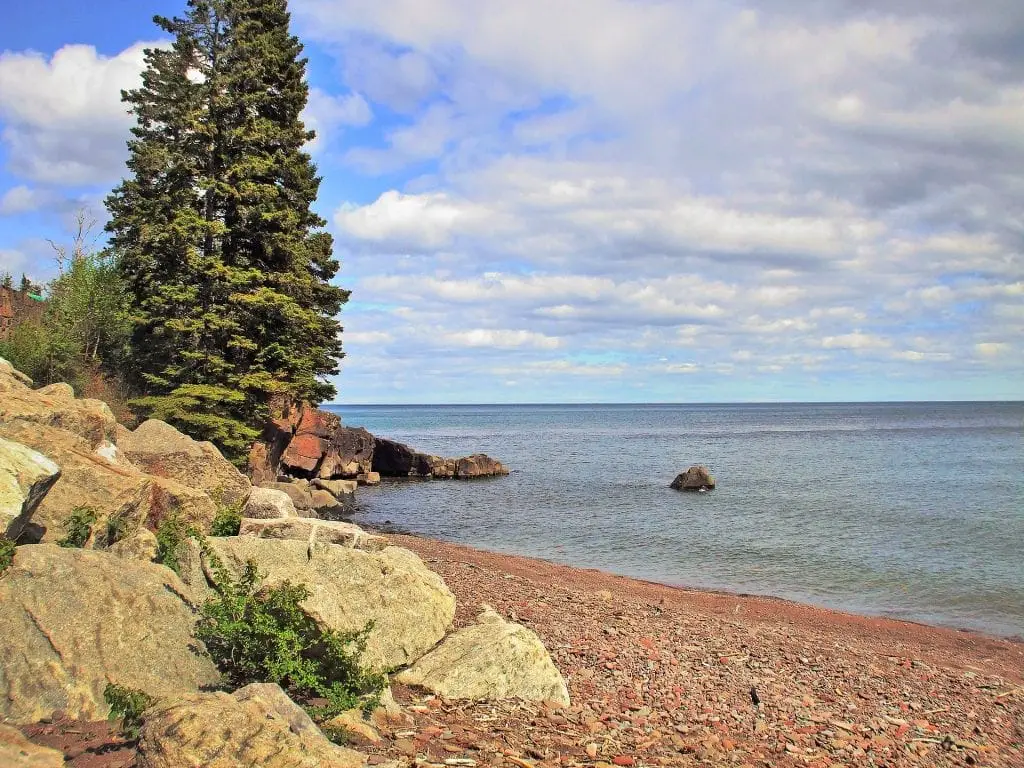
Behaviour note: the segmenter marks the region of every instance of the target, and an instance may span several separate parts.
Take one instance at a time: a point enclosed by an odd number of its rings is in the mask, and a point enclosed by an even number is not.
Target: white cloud
[[[24,185],[18,185],[4,192],[0,199],[0,216],[10,216],[39,210],[54,202],[55,196],[49,191],[28,187]]]
[[[519,330],[511,330],[474,329],[466,331],[459,331],[443,334],[442,339],[446,342],[461,346],[472,347],[484,347],[502,349],[508,349],[524,347],[530,347],[538,349],[554,349],[559,347],[561,343],[558,338],[531,331]]]
[[[363,96],[356,92],[334,96],[318,88],[310,88],[308,104],[300,116],[308,129],[317,132],[312,144],[313,149],[318,148],[331,140],[338,130],[344,127],[364,127],[374,119],[372,109]]]
[[[155,44],[138,43],[111,57],[101,55],[90,45],[65,45],[48,58],[36,52],[5,52],[0,55],[0,116],[11,171],[24,178],[63,185],[88,184],[116,180],[127,152],[125,145],[132,120],[120,98],[121,90],[137,87],[143,66],[143,49]]]

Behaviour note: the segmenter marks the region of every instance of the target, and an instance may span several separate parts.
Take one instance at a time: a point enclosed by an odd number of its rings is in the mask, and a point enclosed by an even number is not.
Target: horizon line
[[[542,406],[673,406],[766,405],[886,405],[937,404],[1024,404],[1024,399],[994,399],[898,400],[795,400],[735,401],[598,401],[576,402],[381,402],[341,402],[323,403],[321,407],[452,407],[515,406],[531,407]]]

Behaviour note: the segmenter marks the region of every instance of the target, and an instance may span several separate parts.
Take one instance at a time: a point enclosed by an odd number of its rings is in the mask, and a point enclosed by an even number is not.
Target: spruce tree
[[[210,439],[229,455],[240,458],[277,401],[322,401],[335,393],[324,377],[335,373],[342,353],[337,315],[349,294],[329,282],[340,266],[332,257],[332,239],[322,228],[326,222],[311,210],[321,181],[304,146],[313,136],[299,119],[308,97],[301,43],[291,33],[286,0],[189,0],[184,18],[154,20],[175,39],[171,48],[148,49],[141,87],[122,94],[137,118],[130,147],[129,176],[108,198],[111,238],[131,300],[133,313],[132,372],[145,395],[136,402],[148,415],[168,420],[199,439]]]

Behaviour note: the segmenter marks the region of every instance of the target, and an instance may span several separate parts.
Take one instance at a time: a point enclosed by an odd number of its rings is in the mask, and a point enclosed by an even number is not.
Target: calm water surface
[[[884,615],[1005,635],[1024,635],[1024,403],[902,403],[888,404],[497,406],[337,406],[346,423],[406,442],[423,451],[451,457],[485,451],[515,469],[509,478],[471,482],[396,482],[360,491],[358,521],[371,524],[391,523],[416,533],[493,550],[539,557],[667,583],[773,595],[865,614]],[[685,495],[667,488],[674,475],[692,463],[707,463],[720,483],[716,492]]]

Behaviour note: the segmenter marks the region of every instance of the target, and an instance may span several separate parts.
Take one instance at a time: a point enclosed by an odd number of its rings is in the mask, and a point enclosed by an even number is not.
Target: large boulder
[[[288,471],[305,476],[315,476],[320,473],[321,463],[328,451],[331,437],[340,426],[340,418],[335,414],[305,405],[300,412],[293,436],[281,456],[281,466]]]
[[[289,495],[284,491],[272,488],[265,488],[255,487],[251,491],[242,511],[243,517],[258,519],[291,518],[298,516],[294,503]]]
[[[290,518],[286,519],[242,519],[239,536],[255,536],[259,538],[305,541],[311,546],[317,543],[337,545],[370,551],[380,551],[388,546],[388,540],[383,536],[369,533],[353,523],[305,518]]]
[[[0,357],[0,391],[3,391],[4,383],[4,379],[11,379],[15,383],[20,384],[24,387],[32,388],[33,384],[32,379],[22,372],[15,369],[13,365],[3,357]]]
[[[329,437],[324,457],[318,473],[320,477],[325,479],[336,478],[354,479],[360,474],[370,471],[372,467],[375,445],[375,439],[366,429],[341,426],[339,425]]]
[[[139,744],[138,765],[142,768],[246,768],[253,766],[264,768],[359,768],[365,764],[365,756],[348,748],[336,746],[329,741],[301,708],[294,704],[278,686],[273,684],[252,684],[229,694],[221,692],[192,694],[159,703],[146,712]]]
[[[378,472],[381,476],[400,477],[416,476],[420,464],[418,458],[419,454],[409,446],[399,442],[383,438],[376,438],[372,467],[372,471]]]
[[[19,421],[68,431],[82,438],[92,450],[106,442],[112,442],[117,424],[115,417],[109,407],[103,401],[88,399],[76,399],[70,386],[63,384],[54,385],[33,391],[25,382],[30,380],[19,374],[5,361],[5,365],[0,366],[0,427]]]
[[[700,491],[711,490],[715,488],[715,480],[708,469],[704,466],[700,465],[693,465],[674,479],[670,485],[671,489],[687,491]]]
[[[244,502],[250,490],[250,481],[222,456],[213,443],[196,441],[161,420],[149,419],[132,432],[121,437],[117,447],[124,458],[145,473],[173,480],[208,493],[224,504],[231,505]]]
[[[0,718],[15,723],[32,723],[62,711],[72,718],[94,720],[106,717],[109,710],[102,697],[105,686],[112,682],[160,697],[192,692],[220,681],[219,673],[193,637],[195,614],[188,589],[170,569],[156,564],[125,560],[106,553],[44,545],[18,546],[12,564],[0,577],[0,659]]]
[[[469,479],[508,475],[509,471],[502,463],[484,454],[474,454],[457,460],[456,476],[460,479]]]
[[[452,634],[438,646],[396,677],[400,683],[422,687],[449,699],[493,700],[516,698],[527,700],[550,700],[566,705],[570,703],[566,684],[539,637],[524,626],[506,621],[486,605],[476,623]]]
[[[374,624],[362,660],[365,665],[379,669],[391,669],[412,663],[443,638],[454,616],[455,599],[441,577],[429,570],[415,553],[396,547],[388,547],[376,553],[332,544],[310,543],[300,540],[273,540],[251,536],[210,538],[210,547],[229,570],[238,573],[248,560],[253,560],[269,585],[282,583],[305,584],[311,593],[301,606],[324,629],[345,632],[362,630],[371,620]]]
[[[0,765],[4,768],[63,768],[65,764],[64,754],[60,751],[35,744],[29,741],[19,730],[10,726],[0,725]]]
[[[133,467],[115,464],[94,453],[85,438],[64,430],[19,420],[0,425],[0,435],[33,448],[61,467],[61,476],[38,505],[23,533],[23,539],[32,542],[52,542],[60,540],[66,533],[65,525],[76,507],[89,507],[97,514],[93,531],[103,537],[91,539],[87,546],[105,544],[106,530],[111,519],[117,519],[124,530],[133,531],[144,524],[154,529],[167,515],[177,515],[184,521],[206,529],[216,513],[216,505],[206,492],[182,484],[170,479],[145,474]]]
[[[352,503],[344,498],[340,498],[325,490],[314,488],[311,492],[311,501],[313,510],[318,518],[333,519],[351,514],[354,510]]]
[[[41,454],[19,443],[0,438],[0,535],[15,541],[21,534],[38,505],[60,476],[60,466]]]
[[[356,480],[331,480],[318,478],[311,481],[311,486],[329,492],[337,499],[346,503],[350,504],[354,503],[356,490],[358,484]]]
[[[280,491],[286,494],[291,500],[295,509],[300,516],[307,516],[314,514],[313,509],[313,501],[310,487],[304,481],[300,482],[272,482],[264,483],[261,487]]]

